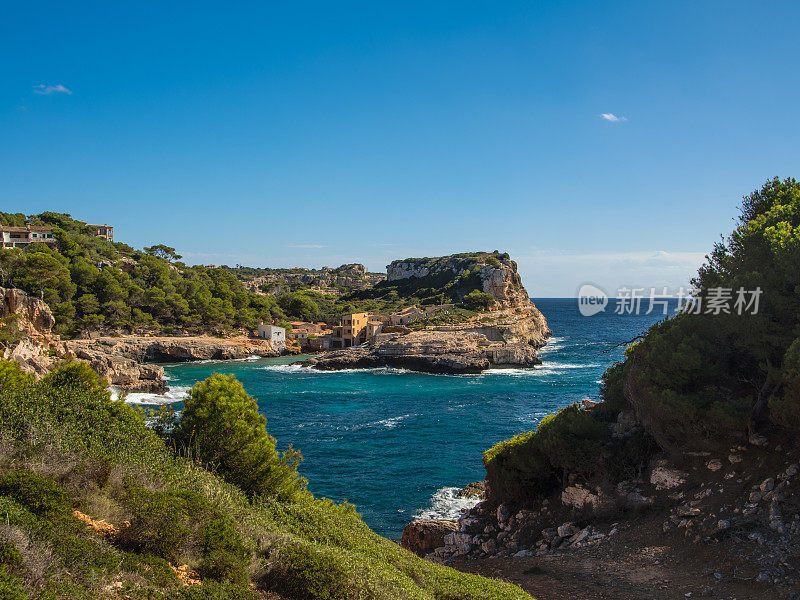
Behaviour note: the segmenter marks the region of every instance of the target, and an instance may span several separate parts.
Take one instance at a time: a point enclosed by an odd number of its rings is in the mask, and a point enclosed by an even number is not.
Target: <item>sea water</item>
[[[171,391],[164,395],[130,394],[127,401],[145,406],[173,402],[178,410],[190,386],[216,372],[234,374],[255,399],[281,449],[291,444],[302,452],[304,459],[300,469],[314,495],[352,502],[375,532],[397,539],[406,523],[417,517],[456,517],[475,500],[457,498],[456,492],[466,484],[485,478],[481,454],[495,443],[536,428],[541,419],[563,407],[586,398],[599,399],[599,381],[605,368],[621,358],[625,343],[665,316],[658,310],[648,314],[617,314],[614,299],[603,313],[588,317],[580,315],[576,299],[535,299],[554,334],[540,354],[543,364],[535,369],[493,369],[478,375],[436,375],[386,368],[323,372],[298,366],[296,357],[201,362],[164,365]]]

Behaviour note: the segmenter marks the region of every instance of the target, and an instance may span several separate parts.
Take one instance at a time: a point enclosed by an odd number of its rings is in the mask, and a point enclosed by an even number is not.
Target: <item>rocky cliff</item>
[[[470,292],[478,291],[489,294],[495,299],[491,309],[496,310],[529,306],[530,300],[517,271],[517,265],[507,254],[476,252],[429,258],[411,258],[394,261],[387,266],[387,281],[376,286],[375,293],[385,293],[393,288],[400,297],[417,297],[424,303],[461,303]]]
[[[0,288],[0,300],[3,304],[0,308],[0,316],[6,322],[6,326],[14,332],[25,337],[43,341],[50,338],[55,322],[52,312],[46,303],[38,298],[33,297],[21,290],[13,288]]]
[[[325,370],[387,366],[442,373],[476,373],[494,367],[531,367],[542,363],[535,351],[544,345],[551,334],[543,315],[533,304],[521,282],[516,263],[504,254],[474,253],[434,258],[408,259],[393,262],[387,266],[387,281],[374,288],[382,293],[393,286],[398,293],[438,296],[446,296],[450,300],[464,297],[476,290],[491,295],[491,310],[472,317],[459,324],[428,326],[421,330],[379,334],[367,346],[332,351],[306,361],[306,365]]]
[[[15,361],[27,372],[39,378],[68,360],[78,360],[86,362],[108,383],[127,391],[163,392],[167,389],[163,368],[154,364],[142,364],[156,362],[176,362],[215,359],[220,360],[245,358],[251,356],[275,356],[279,354],[268,341],[248,338],[219,338],[206,336],[186,337],[147,337],[127,336],[63,341],[51,333],[56,320],[46,303],[17,289],[0,288],[2,307],[1,315],[8,340],[2,352],[2,358]]]

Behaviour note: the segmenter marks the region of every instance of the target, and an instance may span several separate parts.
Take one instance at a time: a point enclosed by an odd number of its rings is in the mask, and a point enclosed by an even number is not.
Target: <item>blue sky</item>
[[[138,247],[163,242],[176,246],[189,263],[314,267],[360,261],[379,271],[392,259],[482,249],[508,251],[518,260],[525,285],[533,296],[572,296],[584,281],[615,289],[618,285],[677,286],[686,282],[719,235],[730,230],[740,198],[773,176],[797,176],[800,87],[796,26],[800,5],[793,2],[608,2],[511,2],[297,3],[255,2],[17,3],[4,6],[0,39],[0,210],[30,213],[51,209],[114,226],[116,239]]]

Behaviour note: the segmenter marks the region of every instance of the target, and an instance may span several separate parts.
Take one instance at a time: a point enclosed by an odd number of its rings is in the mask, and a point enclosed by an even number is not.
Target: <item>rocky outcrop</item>
[[[410,523],[404,528],[401,539],[401,546],[415,553],[420,556],[424,556],[445,544],[445,537],[450,534],[457,531],[458,525],[456,521],[450,520],[418,519]]]
[[[14,328],[25,337],[39,340],[43,340],[49,337],[55,324],[55,319],[49,307],[44,301],[29,295],[24,291],[13,288],[0,288],[0,300],[3,304],[0,308],[0,317],[7,319],[9,326]]]
[[[226,339],[202,336],[180,338],[170,337],[149,337],[124,336],[120,337],[106,337],[88,340],[72,340],[65,343],[67,349],[77,355],[81,352],[106,355],[117,355],[140,362],[185,362],[201,360],[225,360],[246,358],[250,356],[278,356],[279,354],[268,341],[248,338],[230,338]]]
[[[480,320],[457,325],[437,326],[402,334],[380,334],[368,346],[331,351],[306,361],[304,365],[326,370],[379,367],[384,366],[438,373],[478,373],[493,367],[531,367],[542,364],[535,351],[545,344],[550,332],[543,315],[528,301],[528,307],[483,314]]]
[[[387,282],[397,282],[413,279],[430,280],[432,287],[441,286],[448,280],[452,281],[455,288],[464,283],[464,276],[470,282],[475,275],[464,275],[477,273],[477,278],[474,283],[485,293],[491,294],[495,298],[494,310],[529,306],[530,300],[517,271],[517,263],[506,256],[483,253],[472,254],[461,254],[432,258],[413,258],[394,261],[387,266]],[[464,295],[475,287],[466,286],[461,291]]]
[[[264,269],[264,274],[257,277],[250,281],[244,281],[244,286],[253,291],[261,291],[265,289],[271,294],[281,294],[299,285],[328,294],[339,295],[344,290],[348,292],[368,289],[377,283],[387,278],[381,273],[368,272],[364,265],[356,263],[342,265],[336,268],[326,267],[319,269]]]
[[[486,497],[486,486],[485,481],[480,481],[478,482],[474,482],[467,485],[459,491],[456,496],[459,498],[476,498],[483,501]]]

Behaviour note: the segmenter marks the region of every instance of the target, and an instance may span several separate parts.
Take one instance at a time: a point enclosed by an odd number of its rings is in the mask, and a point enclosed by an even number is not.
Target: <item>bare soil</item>
[[[519,586],[538,600],[660,600],[705,597],[742,600],[752,600],[792,598],[791,590],[781,589],[755,582],[758,569],[743,558],[733,557],[729,549],[718,544],[695,544],[677,532],[664,534],[661,525],[663,518],[654,517],[642,522],[621,524],[617,535],[604,540],[602,544],[550,555],[472,560],[457,559],[449,565],[462,571],[507,581]]]

